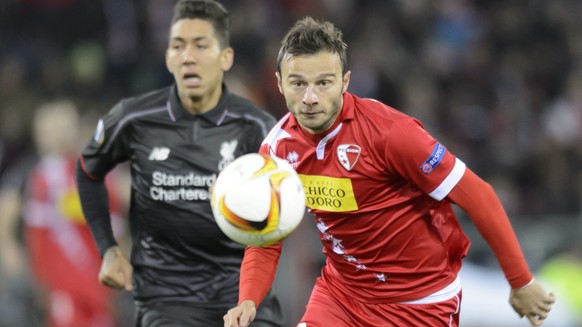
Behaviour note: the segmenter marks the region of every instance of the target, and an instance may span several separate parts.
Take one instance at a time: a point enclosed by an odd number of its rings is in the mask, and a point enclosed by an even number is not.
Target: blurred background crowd
[[[352,77],[349,90],[359,96],[374,98],[420,119],[429,131],[496,189],[513,223],[532,269],[556,289],[560,302],[582,322],[582,251],[579,239],[582,232],[582,24],[582,1],[572,0],[222,0],[232,15],[231,43],[235,51],[235,65],[225,78],[231,90],[247,97],[279,118],[287,111],[275,84],[275,61],[281,38],[296,19],[307,15],[330,20],[343,30],[349,49],[349,61]],[[174,80],[165,68],[164,55],[174,0],[5,0],[0,2],[0,186],[25,193],[32,167],[40,154],[38,140],[58,131],[35,131],[35,115],[54,100],[74,105],[78,115],[78,131],[67,134],[77,152],[89,139],[98,118],[121,98],[170,84]],[[15,224],[4,217],[8,207],[20,217],[26,204],[16,198],[4,198],[0,226],[0,326],[43,326],[42,290],[31,279],[27,257],[21,222]],[[277,283],[293,322],[298,318],[322,261],[315,228],[307,222],[287,242]],[[497,269],[493,256],[462,212],[460,218],[474,244],[467,262],[483,269]],[[132,301],[122,295],[115,299],[121,326],[130,326]],[[507,308],[508,286],[500,282],[502,293],[494,300]],[[492,326],[486,322],[481,325],[467,313],[464,318],[474,326]]]

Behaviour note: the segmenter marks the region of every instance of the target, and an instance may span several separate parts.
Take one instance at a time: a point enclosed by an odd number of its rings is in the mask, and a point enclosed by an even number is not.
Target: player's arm
[[[490,246],[495,254],[504,273],[512,288],[510,302],[514,309],[521,317],[526,316],[534,326],[539,326],[547,316],[555,300],[554,295],[546,292],[540,284],[534,280],[528,266],[508,217],[501,203],[492,187],[467,168],[463,176],[448,195],[448,199],[463,209],[472,219],[480,233]]]
[[[280,257],[282,248],[282,241],[274,245],[263,247],[247,247],[245,253],[241,268],[239,288],[239,303],[237,307],[230,309],[224,317],[225,327],[242,327],[247,326],[254,320],[257,308],[262,301],[274,282],[276,271]]]
[[[95,241],[101,255],[104,256],[105,252],[110,248],[117,245],[112,228],[109,207],[109,194],[103,178],[90,177],[83,169],[83,159],[82,157],[77,161],[76,168],[76,181],[80,199],[84,215]]]
[[[282,241],[273,245],[264,247],[256,247],[250,246],[246,248],[245,253],[241,267],[239,286],[239,305],[229,310],[223,317],[225,327],[246,327],[254,320],[257,308],[273,284],[282,248]],[[273,155],[275,154],[271,145],[273,129],[261,144],[258,153]]]
[[[103,260],[99,275],[99,281],[110,288],[132,290],[132,268],[126,257],[123,254],[115,239],[111,221],[109,206],[109,194],[103,178],[96,178],[88,175],[83,168],[83,157],[78,160],[76,167],[76,181],[79,195],[84,215]]]
[[[131,154],[128,148],[129,140],[125,132],[129,123],[126,118],[129,112],[123,101],[117,104],[103,117],[99,120],[94,136],[85,147],[77,163],[75,176],[83,213],[103,260],[98,281],[107,286],[118,289],[131,289],[132,281],[132,267],[117,244],[112,226],[109,203],[109,193],[106,185],[105,178],[112,169],[118,164],[128,160]]]

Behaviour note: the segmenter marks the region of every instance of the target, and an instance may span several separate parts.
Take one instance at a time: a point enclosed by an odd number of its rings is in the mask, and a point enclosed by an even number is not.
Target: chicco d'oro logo
[[[306,197],[306,206],[313,209],[323,210],[333,212],[345,212],[358,210],[358,206],[353,188],[352,181],[348,178],[341,178],[316,175],[310,175],[298,174],[303,184]]]

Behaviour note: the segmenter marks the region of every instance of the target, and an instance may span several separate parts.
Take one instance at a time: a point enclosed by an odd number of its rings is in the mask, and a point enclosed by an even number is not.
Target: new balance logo
[[[169,157],[170,149],[166,147],[154,147],[151,152],[148,158],[149,160],[162,161],[166,160]]]

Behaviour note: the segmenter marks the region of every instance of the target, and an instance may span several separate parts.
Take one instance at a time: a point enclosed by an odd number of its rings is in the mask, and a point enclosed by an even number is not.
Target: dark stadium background
[[[582,266],[579,236],[582,231],[582,21],[582,2],[574,0],[488,0],[224,0],[224,5],[233,13],[232,44],[235,50],[235,66],[227,75],[227,83],[232,90],[248,97],[278,117],[286,112],[283,100],[276,87],[274,73],[279,41],[295,19],[308,15],[331,20],[343,30],[349,46],[349,61],[352,72],[350,91],[362,96],[375,98],[420,119],[429,131],[496,189],[514,225],[529,263],[536,274],[553,258],[567,252],[578,254],[570,257],[573,263]],[[171,83],[173,78],[165,69],[164,54],[173,0],[2,0],[0,4],[0,179],[7,178],[5,171],[32,147],[30,119],[36,107],[52,98],[69,97],[84,113],[103,114],[120,98]],[[276,284],[293,323],[299,318],[323,259],[315,228],[308,218],[287,242]],[[13,292],[0,262],[0,326],[29,326],[42,320],[39,312],[31,313],[17,303],[34,303],[34,293]],[[459,216],[474,244],[466,262],[481,270],[498,269],[495,259],[468,219],[460,211]],[[470,326],[491,326],[472,314],[469,286],[465,288],[466,309],[460,320]],[[582,289],[579,284],[576,294],[558,294],[558,303],[568,310],[570,296],[578,296],[578,323],[582,325]],[[492,280],[490,286],[502,289],[492,300],[507,311],[508,285]],[[526,322],[509,316],[503,326],[527,326]],[[131,302],[122,298],[120,308],[130,318]]]

